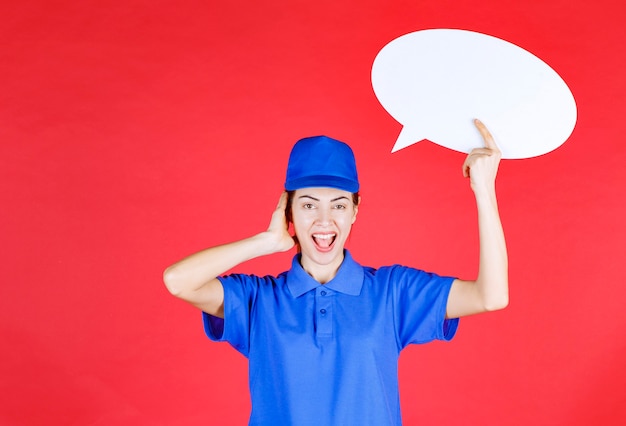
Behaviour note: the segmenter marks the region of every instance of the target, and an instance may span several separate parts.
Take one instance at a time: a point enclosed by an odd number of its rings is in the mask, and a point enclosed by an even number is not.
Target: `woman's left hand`
[[[470,178],[470,183],[472,188],[475,193],[485,191],[495,191],[495,180],[497,173],[498,167],[501,157],[501,153],[493,137],[484,124],[477,119],[473,122],[481,134],[486,147],[473,149],[468,155],[463,165],[463,175]]]

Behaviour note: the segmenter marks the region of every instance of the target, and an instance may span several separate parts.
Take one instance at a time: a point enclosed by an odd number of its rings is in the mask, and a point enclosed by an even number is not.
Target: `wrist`
[[[497,204],[496,192],[494,187],[484,187],[480,188],[473,188],[476,201],[478,205],[487,204]]]
[[[258,256],[268,255],[284,251],[286,251],[289,247],[285,248],[285,243],[282,237],[280,237],[270,231],[263,231],[250,238],[256,248],[255,251],[259,253]]]

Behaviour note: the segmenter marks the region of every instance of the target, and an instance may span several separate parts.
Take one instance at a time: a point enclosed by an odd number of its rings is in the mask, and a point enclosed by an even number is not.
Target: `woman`
[[[469,178],[477,203],[479,223],[480,259],[478,278],[473,281],[444,277],[400,265],[375,269],[359,265],[344,247],[359,209],[359,184],[354,155],[346,144],[323,136],[303,139],[294,146],[289,159],[285,188],[267,230],[251,237],[196,253],[169,267],[163,275],[169,292],[202,310],[206,334],[215,341],[227,341],[249,359],[249,377],[252,405],[250,425],[400,425],[401,421],[398,390],[397,364],[400,351],[409,344],[452,339],[460,317],[503,308],[508,304],[507,254],[496,202],[495,179],[501,155],[492,137],[482,123],[476,120],[476,125],[484,140],[486,147],[472,150],[463,165],[463,174]],[[298,250],[290,270],[275,277],[237,274],[222,276],[228,270],[252,258],[289,250],[297,244]],[[287,231],[290,220],[293,224],[295,237]]]

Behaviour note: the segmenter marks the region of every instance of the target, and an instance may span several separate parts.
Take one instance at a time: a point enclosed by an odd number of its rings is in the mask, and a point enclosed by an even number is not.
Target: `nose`
[[[332,222],[330,209],[326,208],[320,208],[318,211],[317,224],[323,226],[329,226]]]

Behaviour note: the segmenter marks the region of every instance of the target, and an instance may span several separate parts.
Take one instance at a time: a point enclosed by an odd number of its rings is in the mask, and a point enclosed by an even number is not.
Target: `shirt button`
[[[320,313],[323,315],[325,315],[327,311],[325,310],[327,309],[320,309]]]
[[[323,296],[326,296],[327,292],[325,291],[321,291],[321,293],[319,293]]]

